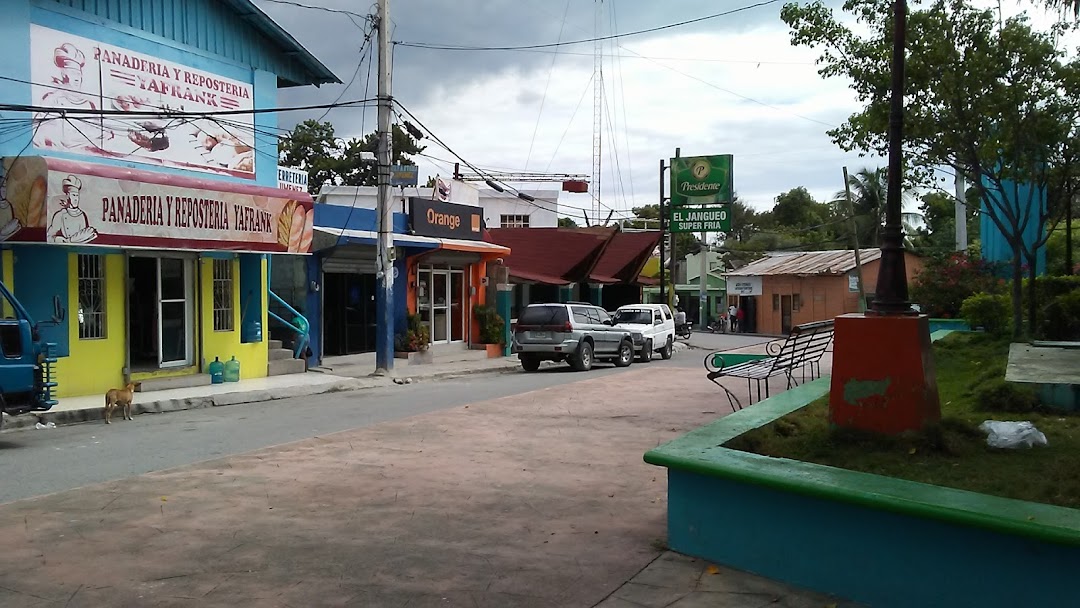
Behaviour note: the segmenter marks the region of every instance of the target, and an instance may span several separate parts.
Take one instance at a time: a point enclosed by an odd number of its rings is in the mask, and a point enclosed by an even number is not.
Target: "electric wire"
[[[474,46],[441,44],[418,42],[396,41],[392,44],[409,47],[452,51],[465,50],[504,51],[538,49],[550,48],[609,40],[621,37],[630,37],[684,26],[738,13],[779,2],[781,0],[765,0],[760,2],[725,11],[696,18],[640,30],[603,36],[596,36],[591,38],[572,41],[542,44],[507,46]]]

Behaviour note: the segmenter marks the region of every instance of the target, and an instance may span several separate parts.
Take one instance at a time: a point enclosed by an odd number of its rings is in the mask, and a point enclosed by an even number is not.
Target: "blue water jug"
[[[209,364],[208,369],[211,379],[212,384],[220,384],[224,382],[224,377],[225,367],[224,363],[220,362],[219,358],[215,356],[215,360]]]
[[[240,362],[233,356],[230,360],[224,364],[224,382],[238,382],[240,379]]]

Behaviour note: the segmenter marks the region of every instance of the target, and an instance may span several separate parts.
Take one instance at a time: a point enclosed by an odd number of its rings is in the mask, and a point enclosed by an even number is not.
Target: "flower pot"
[[[486,350],[488,358],[498,358],[503,356],[504,350],[503,345],[499,344],[486,344]]]

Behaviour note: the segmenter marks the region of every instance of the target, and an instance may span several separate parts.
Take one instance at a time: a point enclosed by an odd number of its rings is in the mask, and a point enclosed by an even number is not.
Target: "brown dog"
[[[133,420],[131,413],[131,408],[133,400],[136,383],[129,383],[122,389],[110,389],[105,396],[105,405],[104,416],[107,424],[111,424],[111,415],[114,408],[122,407],[122,415],[125,420]]]

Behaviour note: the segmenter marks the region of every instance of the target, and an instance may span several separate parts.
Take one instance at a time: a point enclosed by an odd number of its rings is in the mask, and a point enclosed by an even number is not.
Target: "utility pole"
[[[956,202],[955,203],[955,222],[956,250],[961,252],[966,251],[968,246],[965,179],[963,174],[959,169],[955,169],[955,178],[954,182]]]
[[[864,314],[866,301],[862,270],[860,246],[857,233],[858,227],[855,215],[851,196],[849,175],[846,165],[843,169],[843,175],[845,187],[845,194],[848,212],[850,217],[854,243],[854,252],[858,284],[859,304],[859,312]]]
[[[665,251],[666,253],[666,218],[665,197],[664,193],[665,161],[660,159],[659,184],[660,243],[659,273],[660,283],[660,297],[661,303],[667,303],[666,272]]]
[[[699,254],[700,258],[699,273],[699,327],[701,331],[707,330],[708,322],[707,318],[708,314],[707,289],[708,259],[709,250],[706,232],[701,232],[701,248]]]
[[[671,260],[670,265],[671,282],[672,286],[668,303],[672,310],[676,309],[677,289],[677,251],[675,235],[674,231],[669,230],[670,238],[670,256]],[[669,203],[669,207],[674,210],[674,189],[670,192],[671,198]],[[681,148],[676,148],[675,153],[675,158],[681,157]],[[673,171],[673,167],[669,167],[669,170]]]
[[[388,0],[377,0],[378,76],[378,111],[377,180],[378,188],[377,199],[378,221],[377,258],[379,287],[376,344],[376,374],[385,374],[393,370],[394,344],[394,301],[393,294],[394,272],[393,217],[391,202],[390,168],[392,156],[391,143],[391,79]]]

